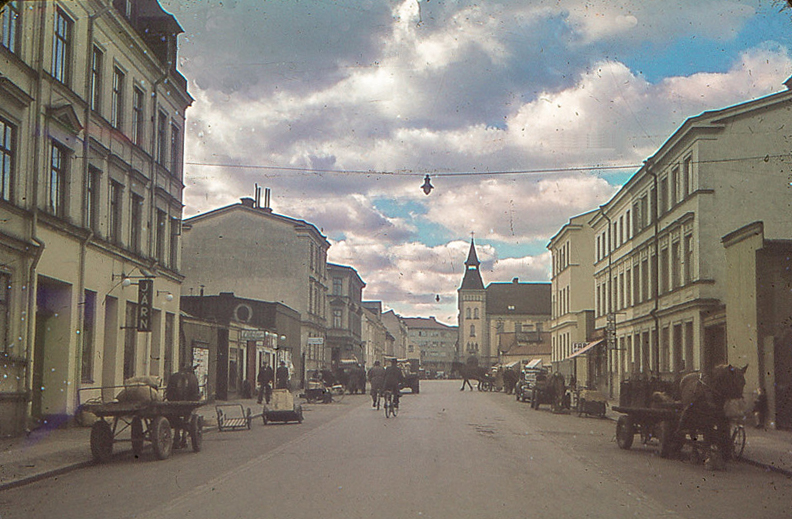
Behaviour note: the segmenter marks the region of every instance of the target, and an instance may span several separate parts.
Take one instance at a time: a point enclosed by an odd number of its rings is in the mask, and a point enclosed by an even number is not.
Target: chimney
[[[242,205],[246,207],[253,208],[254,208],[255,204],[255,200],[249,197],[245,197],[240,199]]]
[[[513,284],[517,284],[519,283],[519,279],[520,278],[517,277],[513,278],[512,282]]]
[[[264,205],[263,210],[270,213],[272,212],[272,208],[270,206],[271,191],[270,188],[265,188],[264,201]]]

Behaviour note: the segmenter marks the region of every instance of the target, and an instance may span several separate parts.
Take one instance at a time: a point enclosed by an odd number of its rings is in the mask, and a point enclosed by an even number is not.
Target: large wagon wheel
[[[131,438],[132,450],[135,457],[139,457],[142,452],[145,438],[142,419],[139,417],[133,417],[131,424]]]
[[[203,417],[197,414],[192,414],[189,425],[189,431],[192,448],[194,452],[200,452],[202,448],[203,426]]]
[[[623,415],[618,418],[616,429],[616,437],[618,446],[622,449],[628,450],[632,447],[635,431],[634,424],[632,418],[628,415]]]
[[[113,433],[110,424],[104,420],[99,420],[93,424],[91,431],[90,440],[91,451],[93,458],[96,462],[105,462],[109,460],[112,455],[113,439]]]
[[[163,460],[169,457],[173,448],[173,432],[170,424],[167,418],[163,416],[158,416],[153,419],[151,427],[151,439],[153,446],[154,452],[158,459]]]

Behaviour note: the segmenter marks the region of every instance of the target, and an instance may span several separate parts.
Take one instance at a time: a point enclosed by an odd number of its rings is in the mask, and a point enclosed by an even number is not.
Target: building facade
[[[386,351],[386,355],[390,357],[407,358],[408,348],[408,331],[402,317],[396,314],[392,309],[382,313],[382,321],[393,339]]]
[[[327,251],[330,244],[313,224],[274,213],[267,203],[263,208],[254,198],[243,198],[241,203],[220,208],[185,220],[183,227],[183,295],[217,295],[223,292],[233,292],[237,297],[281,303],[299,313],[301,321],[299,349],[292,353],[305,359],[305,368],[310,370],[329,365],[331,350],[326,347],[328,282],[327,265]]]
[[[552,318],[550,322],[553,367],[568,378],[573,376],[583,384],[595,386],[607,369],[604,359],[604,340],[594,336],[593,308],[594,304],[594,254],[591,245],[595,240],[590,222],[596,211],[591,211],[574,217],[550,240],[548,247],[553,258],[551,275],[552,293]]]
[[[438,372],[451,373],[452,364],[457,358],[456,348],[458,337],[457,327],[444,324],[439,322],[433,317],[426,318],[412,317],[403,318],[408,330],[408,347],[407,358],[420,359],[420,366],[428,376],[433,377]]]
[[[463,362],[469,357],[477,357],[481,365],[490,366],[501,362],[501,351],[498,346],[501,334],[546,331],[551,317],[551,283],[521,283],[517,277],[509,283],[491,283],[485,287],[479,271],[480,264],[472,239],[469,252],[465,264],[466,268],[461,285],[458,291],[458,338],[459,360]]]
[[[16,434],[25,428],[29,419],[52,424],[73,415],[79,401],[99,395],[88,387],[121,385],[125,378],[138,375],[167,376],[178,364],[178,298],[180,291],[179,254],[182,207],[185,112],[192,101],[184,77],[176,70],[179,23],[155,1],[88,0],[65,2],[38,2],[33,10],[24,2],[9,2],[3,7],[0,49],[0,227],[0,276],[3,288],[0,327],[4,362],[0,363],[0,434]]]
[[[293,388],[300,386],[303,380],[303,369],[300,351],[300,313],[280,303],[269,302],[237,297],[232,292],[212,296],[183,296],[180,303],[183,311],[188,317],[183,320],[191,324],[183,331],[181,338],[182,358],[204,372],[211,383],[207,396],[223,400],[236,397],[248,397],[249,391],[255,391],[258,372],[262,362],[267,362],[274,370],[282,360],[289,369]],[[211,329],[217,329],[213,340],[206,340],[206,326],[202,323],[212,323]]]
[[[389,332],[382,319],[382,301],[362,301],[363,310],[362,317],[362,338],[364,353],[363,363],[369,368],[377,361],[383,362],[386,355],[393,350],[394,337]]]
[[[334,370],[341,360],[354,360],[362,364],[365,360],[362,339],[362,323],[363,319],[362,292],[365,284],[353,267],[328,263],[327,268],[329,283],[331,288],[328,300],[329,325],[327,331],[327,346],[330,351],[330,365]]]
[[[707,371],[721,362],[750,367],[746,374],[746,397],[750,400],[758,388],[775,392],[784,369],[787,354],[788,326],[783,324],[792,314],[792,302],[767,287],[782,280],[781,271],[789,266],[784,256],[777,253],[792,236],[789,214],[788,146],[783,130],[792,115],[792,82],[788,79],[786,91],[689,118],[607,203],[594,212],[589,222],[592,229],[594,337],[603,339],[606,375],[597,386],[617,396],[620,382],[633,377],[657,377],[672,381],[691,371]],[[556,265],[563,250],[554,240],[551,247]],[[771,403],[779,410],[787,406],[776,393]],[[553,279],[559,291],[566,282],[560,275]],[[767,312],[768,301],[774,301],[773,311]]]

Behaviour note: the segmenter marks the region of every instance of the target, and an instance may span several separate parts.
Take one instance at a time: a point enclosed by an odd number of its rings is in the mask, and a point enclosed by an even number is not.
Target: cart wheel
[[[194,413],[190,420],[189,428],[191,445],[194,452],[200,452],[202,448],[203,434],[203,417]]]
[[[166,417],[162,416],[158,416],[153,419],[151,427],[151,439],[156,457],[161,460],[167,459],[171,454],[173,447],[173,432],[170,423]]]
[[[676,450],[675,428],[672,422],[668,420],[663,420],[659,425],[658,438],[660,445],[660,456],[663,458],[668,458],[672,456]]]
[[[618,418],[616,429],[616,437],[618,446],[622,449],[629,450],[632,445],[635,433],[632,418],[627,415],[623,415]]]
[[[734,426],[731,434],[732,446],[732,458],[736,460],[741,459],[743,454],[746,442],[746,437],[745,430],[743,426]]]
[[[135,457],[139,457],[141,455],[143,448],[145,436],[144,437],[143,423],[142,419],[138,417],[133,417],[131,424],[131,437],[132,451]]]
[[[109,423],[103,420],[99,420],[93,424],[90,437],[90,443],[92,455],[94,460],[101,463],[108,461],[112,455],[113,439],[113,434]]]

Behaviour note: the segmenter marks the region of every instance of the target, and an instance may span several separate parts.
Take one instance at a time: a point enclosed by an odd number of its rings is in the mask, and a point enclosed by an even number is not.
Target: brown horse
[[[703,434],[706,449],[713,454],[708,461],[716,468],[720,468],[725,455],[727,459],[731,453],[728,434],[729,429],[724,407],[727,401],[742,398],[747,367],[739,368],[726,364],[716,366],[709,375],[695,372],[687,374],[680,382],[680,395],[683,409],[680,417],[675,436],[681,440],[687,431],[694,438],[698,431]]]
[[[464,391],[466,385],[472,390],[472,386],[469,380],[476,380],[478,383],[478,389],[481,390],[481,383],[486,379],[487,369],[471,363],[465,364],[458,362],[452,362],[452,373],[454,372],[458,373],[463,380],[462,386],[460,390]]]

